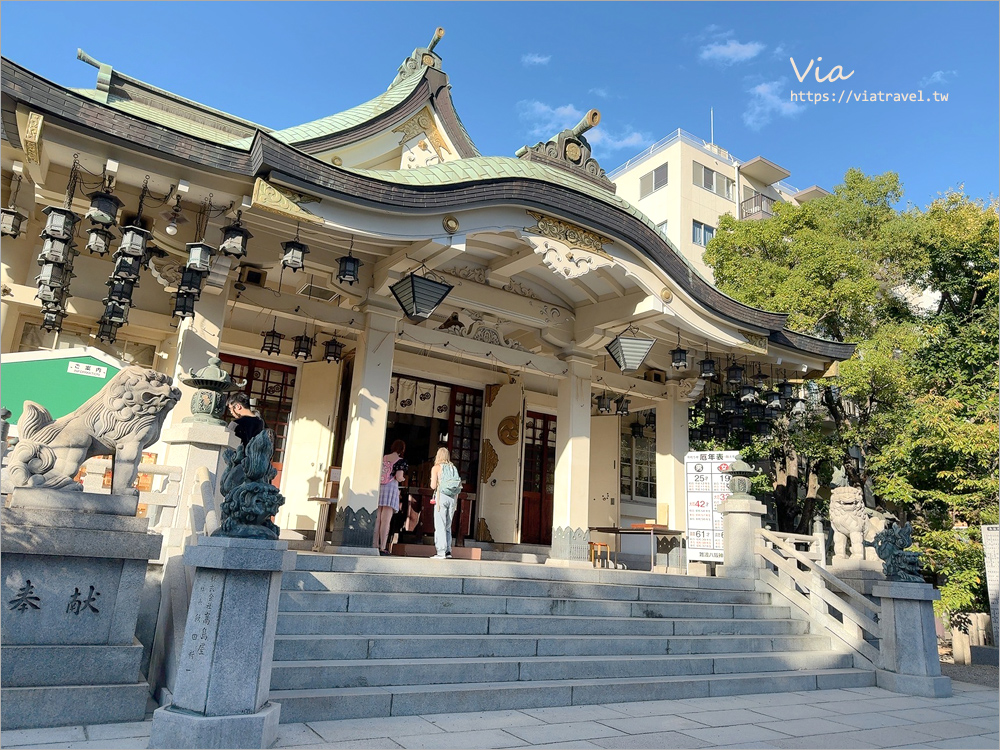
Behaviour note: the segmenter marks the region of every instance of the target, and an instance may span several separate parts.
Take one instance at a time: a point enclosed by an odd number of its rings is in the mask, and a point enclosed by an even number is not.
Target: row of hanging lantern
[[[306,361],[311,358],[313,348],[317,341],[317,336],[308,334],[308,323],[302,335],[292,337],[293,345],[292,357]],[[276,355],[281,353],[281,342],[286,338],[285,334],[278,331],[276,327],[276,314],[270,330],[262,332],[263,341],[260,352],[269,355]],[[324,348],[322,358],[327,363],[339,363],[343,356],[344,344],[336,338],[336,334],[332,334],[331,338],[322,344]]]
[[[25,221],[27,217],[19,211],[16,203],[23,176],[12,171],[9,188],[9,199],[7,207],[0,209],[0,235],[16,238],[20,235]]]

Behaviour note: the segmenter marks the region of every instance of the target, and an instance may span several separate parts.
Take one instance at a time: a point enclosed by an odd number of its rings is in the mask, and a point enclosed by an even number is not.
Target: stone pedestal
[[[868,597],[873,597],[873,587],[887,581],[882,571],[883,565],[881,561],[857,560],[859,561],[844,561],[829,568],[828,572],[858,592]]]
[[[877,685],[891,691],[927,697],[947,697],[951,695],[951,684],[949,678],[941,676],[932,602],[940,598],[940,593],[929,584],[891,581],[886,581],[873,586],[872,594],[879,598],[882,611],[880,619],[882,634],[879,648],[880,656],[877,672]]]
[[[2,684],[2,722],[4,729],[12,729],[135,721],[143,720],[149,687],[141,678],[139,667],[143,649],[134,636],[148,560],[158,556],[162,539],[158,534],[147,533],[148,519],[135,518],[138,497],[42,489],[16,488],[11,495],[11,507],[0,510],[3,542],[2,562],[4,593],[0,630],[3,647]]]
[[[217,487],[219,478],[225,467],[222,458],[223,450],[228,447],[235,449],[239,444],[239,439],[223,425],[193,422],[175,424],[163,432],[161,441],[167,445],[165,464],[183,467],[183,478],[177,505],[169,528],[164,528],[164,546],[168,551],[176,549],[178,553],[188,532],[191,496],[196,483],[196,470],[203,466],[209,469],[211,486]],[[216,508],[221,502],[221,497],[216,493]]]
[[[755,555],[756,533],[761,527],[761,519],[766,513],[766,506],[748,494],[738,493],[732,495],[718,507],[723,516],[724,554],[724,565],[721,571],[722,576],[737,578],[755,578],[757,574],[757,567]]]
[[[287,549],[287,542],[217,537],[198,537],[197,544],[186,547],[183,561],[196,569],[172,704],[155,711],[149,748],[266,748],[275,742],[281,706],[267,701],[268,696],[282,572],[294,569],[296,553]]]

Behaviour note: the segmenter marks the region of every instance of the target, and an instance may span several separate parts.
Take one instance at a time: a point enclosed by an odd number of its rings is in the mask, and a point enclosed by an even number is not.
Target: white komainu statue
[[[45,408],[31,401],[25,401],[23,413],[18,423],[18,442],[10,454],[8,468],[15,487],[42,487],[82,491],[82,486],[73,479],[85,461],[94,455],[115,454],[112,493],[132,495],[142,451],[157,440],[166,416],[179,400],[182,392],[172,386],[172,378],[144,367],[129,366],[117,373],[104,388],[73,413],[54,420]]]
[[[850,559],[862,560],[866,558],[865,541],[872,542],[876,533],[884,529],[884,523],[880,518],[869,516],[864,503],[862,490],[854,487],[837,487],[832,490],[830,504],[830,519],[834,541],[834,561],[841,561],[849,559],[846,551],[848,538],[850,541]],[[869,552],[867,557],[873,557]]]

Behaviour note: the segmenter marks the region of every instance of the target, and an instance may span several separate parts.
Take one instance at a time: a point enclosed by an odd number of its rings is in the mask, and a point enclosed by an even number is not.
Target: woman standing
[[[400,507],[400,485],[405,479],[405,474],[408,466],[403,458],[406,447],[404,441],[396,439],[392,444],[390,452],[383,457],[380,481],[378,505],[374,531],[373,546],[378,549],[380,555],[388,555],[388,539],[390,522],[393,515]]]
[[[434,512],[436,553],[434,559],[452,558],[452,536],[451,531],[452,521],[458,502],[457,497],[462,488],[462,482],[456,467],[450,460],[450,454],[447,448],[441,447],[437,452],[430,479],[431,489],[435,490],[435,505]]]

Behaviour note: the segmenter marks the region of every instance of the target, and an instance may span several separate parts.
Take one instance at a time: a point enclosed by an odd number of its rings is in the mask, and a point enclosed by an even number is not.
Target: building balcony
[[[762,194],[758,194],[741,202],[741,217],[744,219],[756,220],[770,218],[773,214],[773,206],[776,200]]]

